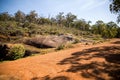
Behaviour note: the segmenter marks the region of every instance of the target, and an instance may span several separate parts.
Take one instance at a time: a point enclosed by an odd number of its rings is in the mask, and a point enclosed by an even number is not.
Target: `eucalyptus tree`
[[[8,12],[2,12],[4,13],[0,13],[0,21],[6,21],[10,20],[11,16],[10,15]]]
[[[112,22],[109,22],[106,24],[107,28],[106,28],[109,36],[107,37],[111,38],[116,37],[118,33],[118,28],[119,28],[117,24],[111,21]]]
[[[77,16],[73,14],[70,12],[66,15],[66,25],[67,27],[71,27],[71,26],[75,19],[77,19]]]
[[[26,17],[27,21],[30,22],[34,23],[38,21],[37,20],[38,15],[35,10],[31,11]]]
[[[117,20],[118,24],[120,21],[120,0],[110,0],[111,2],[110,7],[110,11],[113,13],[118,15]]]
[[[25,20],[25,13],[19,10],[15,13],[15,20],[19,22],[24,22]]]
[[[63,26],[63,21],[65,17],[63,14],[65,13],[63,12],[59,12],[59,13],[56,17],[56,22],[60,25],[58,26]]]

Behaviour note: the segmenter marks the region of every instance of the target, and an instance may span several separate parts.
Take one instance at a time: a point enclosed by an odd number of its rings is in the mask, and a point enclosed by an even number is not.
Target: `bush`
[[[23,57],[25,53],[25,49],[23,45],[19,44],[15,44],[14,47],[13,45],[11,49],[10,47],[7,57],[8,55],[8,58],[13,60],[18,59]]]
[[[0,43],[0,61],[3,61],[6,57],[7,52],[8,54],[8,50],[6,45],[2,43]]]
[[[76,37],[73,43],[74,44],[79,43],[81,41],[77,38]]]
[[[55,49],[57,50],[61,50],[65,49],[65,44],[64,46],[63,44],[59,46]]]

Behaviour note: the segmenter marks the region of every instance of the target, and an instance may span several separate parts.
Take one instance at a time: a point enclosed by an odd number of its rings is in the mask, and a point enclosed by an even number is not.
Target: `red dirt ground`
[[[65,50],[57,51],[59,52],[54,52],[43,55],[39,55],[25,58],[13,61],[4,62],[0,63],[0,80],[108,80],[113,79],[111,80],[116,80],[120,79],[120,39],[113,39],[108,42],[106,42],[94,45],[85,45],[77,44],[75,48]]]

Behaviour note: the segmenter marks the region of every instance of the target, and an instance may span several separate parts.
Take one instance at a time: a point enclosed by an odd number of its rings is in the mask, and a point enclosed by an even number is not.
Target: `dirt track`
[[[102,44],[90,45],[79,45],[81,44],[76,45],[76,48],[54,52],[43,55],[41,55],[30,57],[25,58],[13,61],[11,61],[0,63],[0,80],[23,80],[109,80],[111,79],[116,80],[120,79],[120,39],[113,39],[109,42],[101,43]]]

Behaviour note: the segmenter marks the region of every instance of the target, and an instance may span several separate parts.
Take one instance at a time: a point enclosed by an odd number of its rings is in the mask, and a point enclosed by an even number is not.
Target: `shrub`
[[[73,45],[69,43],[70,44],[66,44],[65,48],[74,48],[74,46]]]
[[[6,55],[8,52],[6,45],[2,43],[0,43],[0,61],[4,60],[6,57]]]
[[[65,49],[65,44],[64,46],[63,44],[59,46],[55,49],[57,50],[61,50]]]
[[[9,49],[8,55],[7,55],[9,59],[14,59],[12,60],[18,59],[23,57],[25,53],[25,49],[23,45],[19,44],[14,44],[16,45],[12,46],[13,47]]]
[[[77,38],[76,37],[73,43],[74,44],[79,43],[81,41]]]

